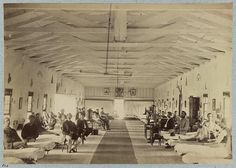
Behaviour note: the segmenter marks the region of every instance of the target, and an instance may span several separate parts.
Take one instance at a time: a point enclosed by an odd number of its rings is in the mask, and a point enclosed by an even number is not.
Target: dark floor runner
[[[111,124],[111,130],[107,132],[106,133],[98,146],[96,151],[91,161],[92,164],[132,164],[137,163],[133,149],[130,137],[127,129],[124,120],[113,120]]]

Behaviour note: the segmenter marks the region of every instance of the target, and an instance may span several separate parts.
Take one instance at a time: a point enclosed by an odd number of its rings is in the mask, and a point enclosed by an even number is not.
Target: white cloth
[[[223,155],[220,154],[222,153],[215,154],[214,156],[205,154],[206,155],[201,155],[194,153],[189,153],[187,154],[182,157],[182,161],[185,163],[190,164],[196,163],[203,164],[228,164],[232,163],[232,159],[224,159]]]
[[[217,144],[213,146],[208,145],[204,145],[200,144],[199,145],[195,144],[183,144],[177,143],[174,148],[176,152],[180,155],[186,154],[189,153],[193,153],[204,156],[210,156],[214,157],[215,156],[219,156],[219,152],[222,157],[224,156],[225,158],[228,154],[227,147],[226,149],[225,144]]]
[[[43,149],[35,148],[25,148],[21,149],[16,149],[4,150],[4,157],[14,157],[20,159],[32,159],[36,161],[39,159],[43,158],[45,154],[45,151]]]
[[[4,157],[3,160],[4,164],[24,164],[24,163],[21,159],[14,157]]]

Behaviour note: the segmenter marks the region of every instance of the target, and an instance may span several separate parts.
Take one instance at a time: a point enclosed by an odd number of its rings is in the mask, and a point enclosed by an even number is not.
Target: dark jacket
[[[9,128],[4,128],[4,142],[9,143],[18,142],[22,141],[21,140],[17,133],[15,129],[8,127]]]
[[[33,138],[34,139],[38,138],[39,134],[39,132],[37,126],[34,124],[26,123],[28,124],[25,124],[22,130],[21,135],[23,139],[29,139]]]
[[[78,119],[77,122],[77,129],[79,130],[83,130],[88,128],[88,125],[86,120],[84,120]]]
[[[166,125],[165,129],[168,130],[176,128],[175,127],[175,122],[173,118],[169,118],[166,123]]]
[[[73,138],[71,139],[78,139],[78,135],[76,126],[74,122],[67,120],[62,124],[62,133],[65,135],[69,135],[69,136]]]

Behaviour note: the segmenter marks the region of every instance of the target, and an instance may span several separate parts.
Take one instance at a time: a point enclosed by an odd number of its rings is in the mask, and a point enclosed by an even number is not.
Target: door
[[[198,115],[199,108],[200,104],[200,99],[201,98],[197,97],[190,96],[189,99],[189,113],[190,125],[193,125],[197,120],[199,116]]]
[[[124,100],[122,99],[115,99],[114,102],[114,111],[117,115],[119,119],[123,119],[126,115],[125,116],[124,105]]]

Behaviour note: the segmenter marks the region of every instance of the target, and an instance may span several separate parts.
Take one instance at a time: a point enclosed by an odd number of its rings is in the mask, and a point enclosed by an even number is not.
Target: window
[[[23,97],[20,97],[19,100],[19,109],[23,109],[22,108]]]
[[[28,103],[27,110],[28,112],[32,112],[33,100],[33,92],[29,92],[28,95]]]
[[[43,101],[43,111],[46,111],[47,109],[47,94],[44,94]]]
[[[5,89],[4,104],[4,115],[10,115],[11,107],[11,101],[12,93],[12,89]]]

